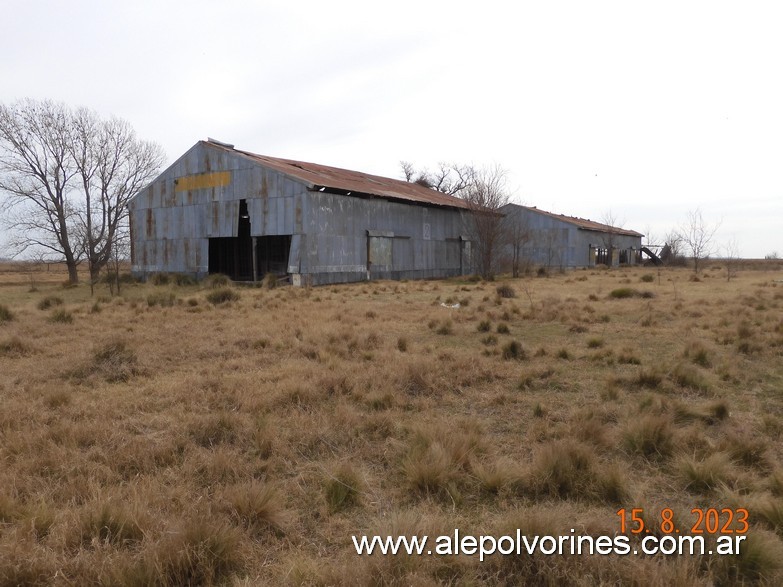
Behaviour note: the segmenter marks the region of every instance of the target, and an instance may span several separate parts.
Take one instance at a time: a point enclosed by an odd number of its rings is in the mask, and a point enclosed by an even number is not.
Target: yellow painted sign
[[[231,183],[231,171],[222,171],[220,172],[215,172],[198,174],[181,177],[175,180],[175,192],[201,189],[205,189],[225,186]]]

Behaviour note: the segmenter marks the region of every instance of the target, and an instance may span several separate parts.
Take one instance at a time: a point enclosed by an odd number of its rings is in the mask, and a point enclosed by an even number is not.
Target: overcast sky
[[[0,101],[8,103],[24,97],[53,99],[129,120],[141,137],[161,143],[171,163],[198,140],[213,137],[260,154],[304,160],[400,178],[400,159],[433,168],[440,160],[506,167],[514,201],[561,213],[601,220],[610,210],[626,227],[650,234],[658,241],[699,206],[709,224],[718,224],[720,245],[735,237],[743,257],[760,257],[783,248],[783,2],[488,1],[300,2],[135,0],[131,2],[0,0],[4,24],[0,40]]]

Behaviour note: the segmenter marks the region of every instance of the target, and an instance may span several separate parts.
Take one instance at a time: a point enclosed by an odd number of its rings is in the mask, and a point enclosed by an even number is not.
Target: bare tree
[[[61,104],[24,100],[12,106],[0,105],[0,189],[6,196],[2,204],[8,215],[8,223],[15,235],[9,243],[15,255],[30,249],[43,250],[65,259],[70,282],[75,283],[78,279],[77,266],[82,252],[79,241],[73,237],[74,220],[73,185],[76,172],[70,154],[71,131],[69,110]]]
[[[600,233],[604,248],[607,252],[607,266],[613,266],[614,252],[617,246],[619,233],[622,229],[624,221],[620,221],[612,210],[607,210],[602,217],[602,223],[608,228]]]
[[[470,235],[473,248],[473,255],[479,273],[485,278],[492,278],[497,267],[500,250],[507,240],[504,216],[499,210],[510,201],[506,186],[506,170],[499,166],[478,169],[472,165],[439,163],[437,171],[431,172],[425,168],[418,170],[411,163],[403,161],[400,163],[405,180],[464,199],[470,212],[466,228]]]
[[[504,242],[506,225],[500,209],[508,203],[509,197],[506,187],[506,172],[501,166],[496,166],[475,171],[474,180],[464,192],[463,198],[466,202],[470,211],[467,228],[472,240],[475,252],[476,264],[479,274],[486,279],[492,278],[496,269],[500,250]]]
[[[427,187],[449,195],[463,197],[464,192],[472,185],[476,178],[477,172],[475,168],[470,165],[440,162],[436,171],[431,171],[426,168],[416,169],[412,163],[405,161],[401,161],[400,166],[406,181]]]
[[[663,246],[659,256],[663,263],[667,265],[679,265],[684,264],[683,249],[683,242],[680,233],[676,230],[671,230],[666,236],[664,246]]]
[[[736,237],[732,237],[728,242],[723,249],[723,255],[726,265],[727,282],[730,282],[731,279],[736,276],[739,268],[740,254],[739,246],[736,240]]]
[[[61,104],[26,100],[9,107],[0,104],[0,191],[7,196],[3,204],[10,214],[10,224],[17,236],[15,241],[17,253],[33,248],[47,250],[64,258],[69,271],[69,281],[75,283],[78,279],[77,265],[81,259],[87,258],[92,285],[100,271],[108,262],[128,212],[126,205],[131,196],[155,176],[164,159],[162,150],[158,145],[138,140],[128,124],[116,119],[102,120],[94,113],[85,109],[73,110]]]
[[[700,269],[701,260],[708,258],[714,251],[714,244],[713,239],[721,223],[713,225],[708,224],[704,219],[701,210],[699,208],[688,212],[688,218],[686,224],[680,229],[679,233],[680,237],[686,248],[690,253],[694,263],[694,272],[698,273]]]
[[[118,119],[100,120],[94,112],[80,108],[73,117],[74,138],[71,144],[72,153],[81,187],[82,197],[76,213],[78,231],[82,241],[89,269],[91,286],[96,282],[102,269],[112,259],[112,250],[118,243],[128,215],[127,203],[135,193],[154,178],[164,159],[162,149],[156,144],[139,140],[128,123]]]
[[[504,222],[504,233],[506,237],[506,241],[511,251],[511,259],[512,277],[517,278],[520,276],[522,266],[527,264],[524,253],[526,247],[532,239],[532,233],[530,227],[529,218],[523,209],[516,208],[506,215]]]

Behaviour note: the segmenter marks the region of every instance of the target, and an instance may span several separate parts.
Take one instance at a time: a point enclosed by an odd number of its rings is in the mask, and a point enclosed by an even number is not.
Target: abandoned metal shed
[[[210,273],[223,273],[236,280],[256,280],[268,273],[290,276],[293,285],[313,285],[374,279],[437,278],[471,273],[471,242],[465,235],[467,205],[463,200],[408,182],[305,162],[268,157],[239,150],[228,144],[210,139],[196,144],[129,202],[133,274],[144,276],[158,272],[185,273],[200,279]]]
[[[623,264],[633,265],[642,263],[642,254],[641,233],[608,225],[585,219],[551,213],[536,208],[507,203],[501,210],[520,234],[524,234],[524,238],[518,239],[522,243],[520,257],[524,262],[534,265],[560,269],[589,267],[601,264],[612,266]]]

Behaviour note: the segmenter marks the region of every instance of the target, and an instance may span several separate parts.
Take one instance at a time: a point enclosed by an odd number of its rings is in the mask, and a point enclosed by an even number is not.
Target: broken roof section
[[[515,206],[563,221],[576,226],[581,229],[602,232],[610,232],[614,234],[637,237],[643,237],[644,235],[635,231],[612,226],[586,219],[548,212],[534,207],[524,206],[517,204],[509,204],[509,206]]]
[[[214,148],[220,148],[246,157],[260,164],[305,182],[310,189],[336,192],[361,197],[373,196],[424,204],[464,209],[468,209],[468,204],[463,200],[414,183],[338,168],[313,163],[270,157],[236,149],[232,145],[211,139],[204,143]]]

